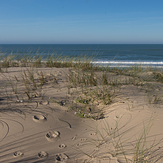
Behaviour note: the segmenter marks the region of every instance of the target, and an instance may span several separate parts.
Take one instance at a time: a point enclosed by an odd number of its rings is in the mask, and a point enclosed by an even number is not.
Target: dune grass
[[[163,140],[157,141],[154,138],[153,141],[149,140],[150,138],[149,133],[152,127],[156,117],[152,116],[148,119],[144,120],[143,125],[141,123],[131,127],[127,128],[128,127],[122,128],[120,127],[121,119],[115,121],[115,125],[114,127],[109,124],[105,119],[100,123],[96,127],[94,130],[91,126],[91,130],[95,131],[95,137],[91,139],[87,142],[94,146],[95,151],[92,153],[85,153],[84,151],[80,150],[83,154],[87,156],[88,158],[86,162],[90,162],[97,159],[98,161],[103,160],[104,159],[109,161],[107,162],[111,162],[115,160],[118,162],[129,163],[147,163],[156,162],[158,161],[156,152],[158,152],[158,147],[159,143]],[[125,136],[133,132],[134,132],[135,128],[137,125],[141,125],[143,129],[139,132],[140,133],[135,135],[136,137],[134,141],[132,137],[127,139],[126,140]],[[128,144],[132,144],[133,145],[128,148]],[[129,122],[128,124],[125,125],[129,125]]]
[[[83,58],[79,57],[62,57],[61,55],[57,56],[52,55],[47,58],[43,60],[42,56],[37,55],[32,57],[28,56],[24,56],[21,58],[17,58],[12,55],[4,57],[1,58],[1,63],[0,67],[1,75],[6,79],[7,83],[1,86],[1,92],[3,92],[8,102],[7,104],[16,99],[16,101],[28,101],[26,102],[34,101],[43,100],[46,94],[43,89],[45,84],[50,81],[58,84],[57,80],[54,75],[48,76],[41,71],[39,73],[36,68],[46,67],[69,68],[69,72],[66,75],[67,88],[68,92],[67,94],[71,96],[71,101],[66,106],[74,111],[76,115],[82,118],[91,118],[95,120],[104,119],[105,115],[102,109],[95,108],[97,107],[95,106],[101,104],[104,108],[112,103],[116,97],[116,93],[122,85],[130,85],[139,86],[143,88],[145,84],[151,81],[163,83],[163,71],[155,69],[149,67],[145,69],[140,66],[135,66],[128,68],[122,68],[103,67],[96,65],[92,65],[91,58],[84,56]],[[123,155],[126,162],[129,162],[126,151],[123,144],[126,142],[123,139],[124,134],[119,133],[119,122],[116,122],[116,126],[113,130],[106,121],[101,131],[100,129],[96,128],[98,135],[97,139],[92,141],[96,147],[100,148],[103,144],[107,143],[112,145],[116,150],[113,152],[109,151],[112,157]],[[144,126],[143,131],[137,139],[132,150],[133,157],[132,162],[138,163],[141,162],[151,162],[151,154],[156,143],[154,143],[149,147],[147,147],[147,137],[150,130],[152,126],[153,118],[151,118],[148,124]],[[9,67],[26,67],[21,72],[20,77],[15,76],[12,79],[10,76],[4,75]],[[161,103],[163,100],[162,95],[154,95],[148,94],[149,90],[149,86],[147,89],[147,98],[148,104],[154,104]],[[150,79],[141,77],[139,73],[145,73],[147,72],[151,72],[152,76]],[[51,100],[58,104],[63,104],[59,101]],[[111,78],[109,76],[112,72],[115,76]],[[125,132],[126,135],[128,132],[132,132],[131,128],[129,131]],[[18,89],[18,84],[22,86]],[[92,157],[99,157],[97,155]]]
[[[34,96],[38,96],[38,89],[41,93],[42,86],[46,83],[45,78],[46,74],[41,73],[36,75],[39,76],[38,80],[34,79],[34,68],[43,67],[50,67],[65,68],[63,67],[69,68],[69,72],[66,76],[68,84],[67,87],[69,95],[70,93],[70,89],[79,87],[83,90],[89,87],[94,87],[92,92],[90,89],[88,95],[90,99],[91,97],[91,101],[102,101],[104,105],[108,105],[112,102],[115,95],[115,91],[118,86],[129,85],[144,86],[144,84],[150,80],[140,77],[139,74],[142,73],[151,72],[153,76],[152,81],[163,82],[163,71],[151,68],[152,67],[143,68],[140,66],[136,66],[124,68],[116,67],[103,67],[95,65],[91,62],[92,58],[87,56],[83,56],[75,57],[71,56],[53,55],[47,57],[43,59],[43,57],[36,54],[35,56],[29,56],[23,55],[22,57],[18,56],[10,55],[6,56],[1,56],[1,63],[0,67],[1,73],[6,72],[9,67],[27,67],[25,72],[24,70],[21,75],[24,86],[24,91],[29,100]],[[147,95],[149,103],[157,103],[162,100],[162,95],[156,95],[154,99],[148,93]],[[12,91],[16,93],[17,89],[16,86],[18,82],[16,75],[14,81],[6,77],[8,82],[12,88]],[[110,78],[108,74],[113,73],[117,75],[116,77]],[[121,75],[125,78],[122,80]],[[100,75],[97,74],[100,73]]]

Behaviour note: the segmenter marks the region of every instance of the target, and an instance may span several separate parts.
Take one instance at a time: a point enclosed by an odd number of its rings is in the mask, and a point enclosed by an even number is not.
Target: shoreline
[[[37,63],[39,67],[42,64],[47,65],[48,62],[59,63],[72,63],[76,64],[81,63],[88,63],[95,67],[104,67],[128,68],[136,67],[149,68],[162,69],[163,67],[163,62],[159,60],[159,61],[136,60],[130,61],[132,60],[119,60],[115,59],[105,60],[97,60],[95,56],[91,55],[77,55],[79,56],[71,55],[64,55],[60,54],[60,55],[55,54],[47,55],[36,54],[30,55],[13,55],[12,53],[8,55],[1,55],[0,61],[1,63],[5,62],[9,62],[17,64],[17,65],[23,63]],[[10,64],[11,68],[12,67],[15,66]]]

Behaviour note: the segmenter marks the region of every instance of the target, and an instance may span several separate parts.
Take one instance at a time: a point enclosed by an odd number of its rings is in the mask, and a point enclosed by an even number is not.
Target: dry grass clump
[[[69,95],[73,88],[82,88],[81,94],[86,90],[88,91],[86,97],[80,97],[81,99],[75,100],[79,102],[77,103],[82,103],[83,99],[90,99],[90,101],[93,105],[95,102],[100,104],[107,105],[111,104],[115,96],[115,90],[120,88],[123,85],[133,85],[143,87],[148,82],[152,81],[163,82],[163,76],[161,71],[155,70],[149,67],[146,69],[139,66],[134,66],[129,68],[125,68],[115,67],[114,68],[108,67],[101,67],[97,65],[93,65],[91,61],[92,58],[86,56],[82,57],[64,57],[61,55],[58,56],[54,55],[49,56],[43,60],[43,57],[36,54],[35,56],[29,56],[23,55],[22,57],[18,56],[10,55],[1,57],[1,72],[3,72],[3,68],[7,68],[13,66],[30,67],[23,71],[21,75],[22,81],[24,87],[23,91],[30,101],[33,97],[41,96],[39,95],[44,96],[44,93],[40,93],[44,90],[42,88],[48,81],[52,81],[57,84],[57,79],[53,76],[47,76],[42,72],[34,72],[34,67],[38,68],[39,67],[55,67],[60,68],[65,67],[69,67],[69,72],[66,76],[68,93]],[[15,75],[15,80],[7,79],[14,93],[18,99],[17,92],[17,84],[21,81],[18,81]],[[149,98],[149,103],[157,103],[162,100],[162,97],[159,95],[151,99],[150,94]],[[111,72],[115,74],[114,77],[110,77]],[[90,90],[87,88],[91,87],[94,89]],[[142,76],[141,74],[145,74],[147,77]],[[36,80],[35,73],[38,75]],[[84,108],[90,108],[85,106],[84,106]],[[150,73],[147,72],[150,71]]]
[[[114,160],[118,162],[131,163],[147,163],[156,162],[160,159],[157,158],[158,146],[161,141],[157,142],[154,139],[151,143],[149,133],[153,125],[155,117],[151,116],[151,118],[143,122],[143,128],[137,136],[136,140],[133,140],[133,138],[129,138],[127,139],[124,137],[130,133],[134,132],[136,125],[132,127],[128,128],[124,128],[119,127],[121,122],[121,119],[115,121],[115,126],[109,124],[105,119],[96,127],[95,131],[96,135],[95,138],[90,138],[90,143],[94,146],[96,150],[93,153],[89,154],[81,150],[84,154],[88,157],[87,162],[90,162],[97,159],[99,161],[104,159],[109,161],[110,162]],[[129,147],[129,144],[133,145]],[[105,151],[102,150],[104,149]]]
[[[42,97],[43,100],[45,93],[43,89],[43,87],[45,84],[50,82],[52,84],[50,85],[57,84],[58,84],[58,82],[56,78],[53,74],[44,74],[44,72],[42,71],[37,71],[35,72],[33,68],[28,69],[27,67],[26,71],[23,71],[21,76],[23,80],[22,79],[24,86],[24,91],[27,96],[29,100],[33,98],[34,97]]]
[[[31,67],[23,70],[21,72],[18,76],[11,77],[6,75],[2,73],[2,75],[6,81],[7,82],[3,84],[2,89],[6,96],[8,100],[12,101],[12,99],[15,100],[14,96],[15,98],[16,96],[16,100],[21,101],[19,100],[26,101],[31,101],[36,98],[37,98],[38,101],[40,97],[41,100],[43,100],[45,96],[44,85],[46,85],[47,83],[51,84],[49,85],[58,84],[58,82],[55,76],[51,74],[47,74],[47,75],[42,71],[36,71],[38,70],[33,68],[35,67]]]
[[[93,69],[91,72],[79,70],[69,70],[69,74],[67,76],[70,83],[70,85],[71,83],[73,87],[82,86],[96,86],[97,84],[97,79]]]
[[[158,82],[159,82],[163,83],[163,72],[161,71],[156,71],[154,72],[155,78]]]

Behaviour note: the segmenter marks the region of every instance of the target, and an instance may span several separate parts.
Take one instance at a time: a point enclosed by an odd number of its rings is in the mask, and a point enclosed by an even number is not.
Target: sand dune
[[[163,162],[163,141],[163,132],[162,128],[163,120],[162,98],[163,88],[161,83],[151,81],[140,85],[128,84],[122,84],[115,88],[114,99],[108,104],[103,104],[100,98],[91,102],[90,97],[94,98],[94,94],[90,94],[97,89],[95,86],[90,86],[84,90],[85,94],[82,93],[82,88],[78,86],[75,88],[68,86],[67,75],[69,72],[69,68],[43,68],[31,69],[16,67],[18,68],[8,68],[8,72],[0,74],[1,93],[0,96],[0,163],[17,162],[17,163],[34,162],[80,162],[98,162],[105,163],[137,162]],[[34,82],[27,81],[28,69],[34,73]],[[129,77],[120,76],[110,73],[110,80],[116,77],[122,81]],[[40,72],[44,74],[44,80],[39,78]],[[103,116],[98,116],[98,110],[102,110]],[[25,81],[28,83],[23,83],[23,76]],[[97,76],[101,74],[97,71]],[[85,112],[82,110],[85,106]],[[100,84],[98,87],[101,91]],[[34,83],[38,84],[35,87]],[[28,89],[26,85],[30,86]],[[90,116],[95,117],[94,119]]]

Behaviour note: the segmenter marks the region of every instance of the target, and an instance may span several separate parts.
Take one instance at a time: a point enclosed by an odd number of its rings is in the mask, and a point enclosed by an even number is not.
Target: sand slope
[[[68,68],[43,68],[38,68],[35,74],[35,79],[37,79],[40,71],[49,76],[48,79],[40,91],[45,95],[33,97],[29,101],[26,95],[23,91],[21,91],[24,86],[22,82],[22,73],[28,69],[24,68],[9,68],[7,73],[0,74],[1,93],[0,96],[0,162],[4,163],[11,162],[76,162],[100,162],[105,163],[128,162],[134,162],[134,156],[135,158],[135,162],[163,162],[162,155],[163,157],[163,141],[162,143],[163,133],[162,127],[163,121],[163,115],[162,102],[158,100],[158,103],[150,103],[150,98],[162,93],[162,84],[153,84],[158,88],[151,91],[151,96],[148,96],[145,89],[146,85],[142,87],[133,85],[123,85],[116,91],[116,95],[111,104],[105,105],[98,103],[96,107],[104,110],[104,118],[96,121],[92,119],[78,117],[75,111],[71,109],[70,101],[72,101],[72,95],[74,98],[74,94],[68,94],[66,74],[68,73]],[[12,90],[11,84],[6,85],[7,82],[13,82],[19,93],[19,101]],[[58,81],[55,83],[54,77]],[[71,92],[73,92],[73,88],[71,88]],[[79,87],[78,94],[79,95],[80,89]],[[18,81],[15,80],[15,75]]]

